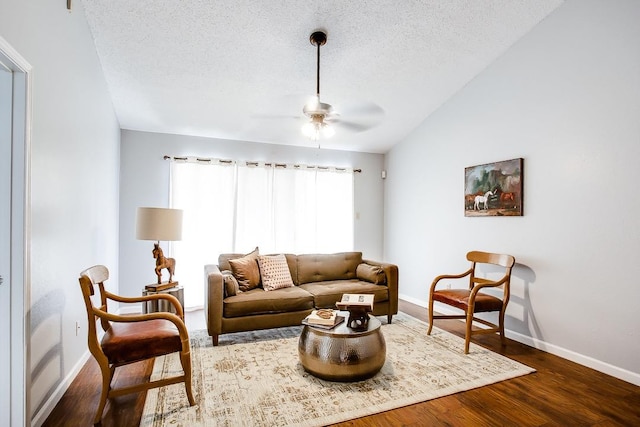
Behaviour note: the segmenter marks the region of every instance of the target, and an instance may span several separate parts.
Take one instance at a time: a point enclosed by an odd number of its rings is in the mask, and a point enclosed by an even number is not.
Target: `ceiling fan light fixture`
[[[325,138],[329,138],[335,135],[335,128],[332,126],[324,122],[324,126],[320,129],[321,133],[321,135]]]
[[[313,115],[310,121],[304,125],[303,124],[302,131],[303,135],[314,141],[317,141],[322,138],[328,138],[332,137],[335,133],[335,129],[323,120],[325,118],[321,115]]]

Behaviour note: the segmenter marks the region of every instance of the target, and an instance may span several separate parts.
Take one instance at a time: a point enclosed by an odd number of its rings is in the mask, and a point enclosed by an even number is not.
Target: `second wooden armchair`
[[[466,319],[465,354],[469,353],[470,340],[472,335],[476,334],[499,333],[503,344],[507,343],[504,336],[504,317],[510,294],[510,281],[512,268],[515,263],[515,258],[510,255],[499,254],[476,251],[467,252],[467,260],[471,261],[471,267],[465,273],[450,275],[442,275],[435,278],[431,285],[429,295],[429,325],[427,334],[431,333],[434,319]],[[476,275],[477,264],[491,264],[504,268],[504,275],[498,280],[489,280]],[[436,289],[439,282],[445,279],[460,279],[468,277],[468,289]],[[465,314],[455,315],[434,315],[433,309],[435,301],[463,310]],[[498,312],[498,324],[493,323],[475,316],[478,312]],[[501,297],[495,296],[482,291],[483,289],[501,287],[503,291]],[[473,330],[472,325],[474,321],[490,327],[486,329],[479,329]]]

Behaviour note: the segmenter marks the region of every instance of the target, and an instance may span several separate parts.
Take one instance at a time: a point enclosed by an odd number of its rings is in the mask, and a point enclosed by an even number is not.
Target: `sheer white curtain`
[[[199,307],[203,305],[203,265],[217,260],[217,255],[233,246],[233,235],[235,184],[235,167],[231,164],[211,161],[212,164],[171,161],[171,182],[170,193],[171,207],[183,209],[183,233],[182,240],[171,244],[171,252],[176,261],[176,277],[183,286],[185,308]]]
[[[198,307],[203,305],[204,292],[203,265],[216,262],[219,254],[227,252],[249,252],[258,245],[261,253],[325,253],[353,250],[353,171],[349,169],[324,168],[293,165],[223,162],[216,160],[206,162],[188,161],[172,161],[171,174],[171,206],[184,210],[183,240],[172,245],[171,252],[177,261],[176,276],[185,289],[185,307]]]
[[[258,246],[261,253],[317,253],[353,250],[353,172],[349,170],[340,170],[333,168],[320,168],[303,166],[255,165],[238,165],[238,201],[236,240],[236,248],[242,251]]]

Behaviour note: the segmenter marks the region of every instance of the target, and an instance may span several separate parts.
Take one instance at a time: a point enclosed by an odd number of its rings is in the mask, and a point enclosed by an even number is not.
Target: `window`
[[[171,161],[171,207],[184,209],[183,240],[171,243],[171,253],[177,260],[176,275],[185,288],[185,307],[198,307],[203,305],[203,268],[204,264],[217,263],[218,254],[230,252],[246,253],[258,246],[261,253],[327,253],[353,250],[353,171],[344,169],[250,162],[240,163],[212,159],[207,161],[187,159]]]

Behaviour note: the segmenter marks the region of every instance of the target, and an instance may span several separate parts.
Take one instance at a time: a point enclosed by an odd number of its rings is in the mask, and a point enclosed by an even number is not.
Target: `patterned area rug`
[[[194,396],[198,405],[189,408],[183,383],[148,391],[141,426],[320,426],[356,418],[452,394],[530,373],[535,370],[471,343],[470,354],[463,354],[464,340],[434,327],[431,337],[426,335],[426,324],[400,312],[389,326],[383,321],[382,330],[387,346],[386,362],[380,372],[370,379],[353,383],[336,383],[318,379],[304,371],[298,359],[297,346],[301,328],[295,327],[222,335],[219,347],[214,347],[206,331],[191,331]],[[156,359],[152,375],[153,379],[182,371],[177,354]]]

